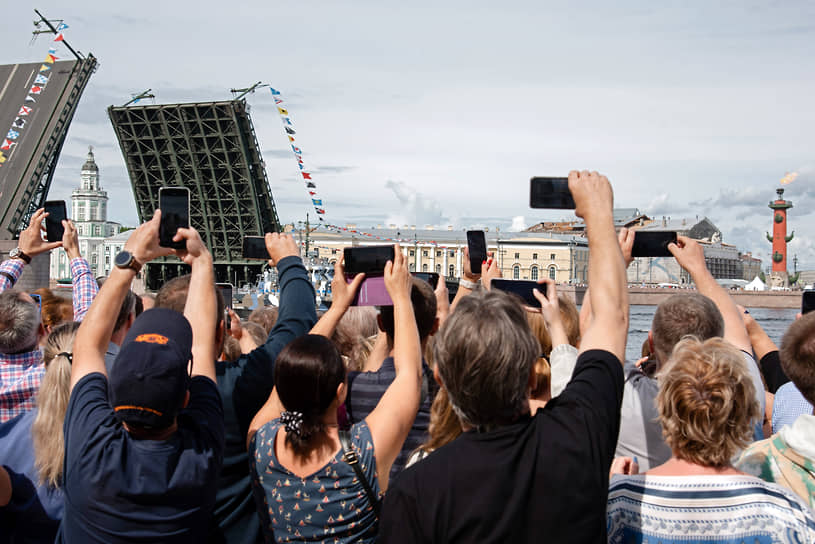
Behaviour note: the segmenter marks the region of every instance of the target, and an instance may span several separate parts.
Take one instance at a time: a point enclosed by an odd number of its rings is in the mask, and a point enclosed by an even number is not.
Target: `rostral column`
[[[773,287],[789,287],[789,281],[787,263],[787,243],[793,239],[794,231],[787,237],[787,209],[794,207],[792,201],[783,200],[784,188],[775,189],[779,198],[769,203],[769,208],[773,209],[773,235],[766,234],[767,238],[772,244],[772,273],[769,284]]]

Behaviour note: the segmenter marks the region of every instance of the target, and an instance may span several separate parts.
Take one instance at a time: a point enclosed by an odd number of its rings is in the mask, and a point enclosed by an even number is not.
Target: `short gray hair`
[[[434,359],[454,410],[462,423],[475,427],[489,428],[510,423],[525,410],[528,399],[530,373],[540,353],[540,346],[529,326],[523,308],[512,296],[499,291],[477,292],[461,299],[456,309],[446,321],[437,335],[433,350]]]
[[[36,346],[40,321],[36,305],[22,298],[22,293],[14,289],[8,289],[0,294],[0,353],[9,354],[33,350]]]

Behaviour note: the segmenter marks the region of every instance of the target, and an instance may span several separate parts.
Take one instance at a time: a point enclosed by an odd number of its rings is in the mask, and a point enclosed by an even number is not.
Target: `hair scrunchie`
[[[304,416],[303,413],[295,411],[283,411],[280,416],[280,420],[283,424],[287,433],[293,433],[299,436],[301,435],[301,428]]]

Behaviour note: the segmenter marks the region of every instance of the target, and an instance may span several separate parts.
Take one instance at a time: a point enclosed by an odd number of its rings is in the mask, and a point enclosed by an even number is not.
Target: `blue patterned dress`
[[[258,429],[250,444],[250,452],[253,456],[252,473],[256,500],[267,542],[323,542],[346,543],[356,542],[375,543],[377,532],[377,522],[375,514],[362,485],[351,467],[344,461],[341,448],[325,466],[306,478],[298,477],[281,465],[276,458],[274,445],[277,432],[282,426],[278,418]],[[352,446],[356,451],[362,469],[374,492],[380,495],[372,436],[365,421],[352,426],[350,434]]]

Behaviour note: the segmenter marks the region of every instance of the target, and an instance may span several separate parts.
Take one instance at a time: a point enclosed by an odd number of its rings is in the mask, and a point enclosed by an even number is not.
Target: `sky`
[[[785,197],[793,202],[788,225],[796,234],[788,249],[789,261],[797,254],[799,269],[815,270],[815,3],[804,1],[639,2],[561,1],[434,1],[393,2],[388,0],[237,2],[188,1],[123,3],[85,0],[24,2],[2,1],[0,64],[41,61],[52,41],[44,35],[31,45],[33,8],[70,25],[65,37],[76,50],[93,53],[101,63],[82,97],[63,150],[48,198],[69,200],[89,145],[93,145],[104,189],[110,194],[109,219],[134,226],[137,216],[125,164],[105,110],[150,87],[159,103],[231,99],[230,90],[263,81],[281,92],[330,224],[354,223],[361,229],[387,224],[516,230],[540,221],[574,217],[567,213],[528,208],[529,178],[535,176],[565,176],[571,169],[594,169],[610,177],[618,208],[635,208],[652,217],[709,217],[722,231],[723,239],[769,263],[771,246],[763,234],[772,229],[772,213],[767,206],[786,171],[799,171],[799,179],[786,186]],[[264,88],[247,97],[280,220],[302,222],[313,209],[270,93]]]

